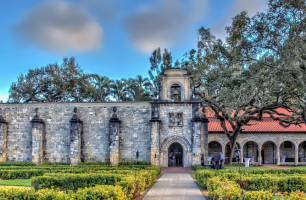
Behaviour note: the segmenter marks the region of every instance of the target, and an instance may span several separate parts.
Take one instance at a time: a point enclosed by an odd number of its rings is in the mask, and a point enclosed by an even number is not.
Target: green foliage
[[[44,176],[32,177],[31,182],[32,186],[37,190],[40,189],[53,188],[59,188],[62,190],[71,190],[75,191],[79,188],[92,187],[96,185],[115,185],[115,183],[121,181],[121,176],[119,175],[111,174],[107,175],[101,174],[64,174],[61,176]]]
[[[7,162],[0,162],[0,163],[1,168],[3,166],[37,166],[35,163],[29,162],[11,161]]]
[[[37,68],[33,70],[29,70],[28,74],[21,74],[16,82],[12,83],[9,92],[9,102],[16,102],[20,103],[27,102],[69,102],[73,101],[77,102],[86,101],[91,90],[90,83],[89,81],[90,77],[84,73],[73,57],[69,58],[64,58],[62,63],[59,65],[58,63],[50,64],[44,67]]]
[[[78,164],[78,166],[82,166],[93,165],[104,166],[108,166],[111,164],[108,162],[82,162]]]
[[[40,166],[70,166],[70,163],[61,163],[57,162],[53,163],[49,162],[45,162],[39,165]]]
[[[140,161],[120,161],[119,164],[119,166],[123,166],[132,165],[136,166],[139,165],[150,165],[150,162]]]
[[[44,189],[36,191],[34,189],[20,188],[0,188],[0,199],[17,200],[49,200],[53,199],[60,200],[69,200],[73,199],[80,200],[85,200],[92,199],[90,200],[110,199],[123,200],[127,199],[123,191],[121,186],[101,185],[103,186],[97,186],[89,188],[80,189],[75,193],[70,192],[66,193],[62,193],[58,187],[56,190],[50,189]]]
[[[197,165],[193,165],[192,168],[194,171],[201,169],[209,169],[211,168],[207,166]]]
[[[29,179],[33,176],[40,176],[44,174],[44,170],[40,170],[32,169],[28,170],[22,169],[23,170],[19,169],[20,170],[0,170],[0,178],[4,180],[11,179]]]

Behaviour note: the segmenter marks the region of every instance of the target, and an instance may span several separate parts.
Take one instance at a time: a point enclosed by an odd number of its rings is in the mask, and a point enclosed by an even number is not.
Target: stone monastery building
[[[201,115],[200,101],[192,98],[190,87],[190,72],[182,69],[171,69],[163,72],[161,99],[150,102],[117,102],[73,103],[35,103],[13,104],[0,104],[0,162],[11,161],[25,161],[37,163],[48,162],[64,162],[75,164],[82,162],[109,162],[113,165],[117,165],[119,161],[136,161],[136,151],[139,155],[138,161],[148,161],[155,165],[159,165],[165,167],[175,165],[187,167],[201,163],[202,154],[206,163],[209,155],[213,152],[223,152],[228,158],[229,150],[228,140],[223,132],[219,121],[209,114]],[[279,164],[284,161],[293,163],[306,162],[306,129],[305,125],[284,128],[267,116],[260,122],[251,122],[252,126],[246,126],[238,139],[238,146],[242,149],[241,156],[251,158],[251,162],[258,162],[266,164]],[[176,161],[170,159],[176,156]]]

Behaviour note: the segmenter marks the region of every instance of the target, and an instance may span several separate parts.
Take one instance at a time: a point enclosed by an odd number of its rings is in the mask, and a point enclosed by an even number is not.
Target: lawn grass
[[[15,179],[13,180],[0,180],[0,185],[11,186],[26,186],[30,187],[31,185],[31,180],[29,179]]]
[[[288,167],[290,169],[306,169],[306,166],[285,166]]]
[[[190,173],[191,176],[194,180],[195,178],[195,173]]]
[[[252,170],[260,170],[271,169],[271,167],[254,166],[247,167],[243,166],[242,166],[240,166],[240,169],[243,170],[251,171]],[[237,171],[239,171],[239,166],[225,166],[225,169],[229,169]]]

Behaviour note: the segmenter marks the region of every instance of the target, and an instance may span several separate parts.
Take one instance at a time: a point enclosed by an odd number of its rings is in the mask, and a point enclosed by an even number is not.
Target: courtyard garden
[[[81,163],[78,165],[72,166],[65,164],[54,164],[46,163],[41,165],[37,165],[21,162],[8,162],[6,163],[0,163],[0,199],[29,200],[44,199],[80,199],[84,200],[93,199],[132,199],[139,195],[140,193],[153,184],[156,178],[160,174],[161,168],[158,166],[152,166],[147,162],[120,162],[118,167],[109,166],[109,163]],[[15,187],[17,186],[26,186],[24,187]]]
[[[226,166],[226,169],[222,170],[201,169],[201,167],[197,168],[195,174],[190,174],[197,182],[198,186],[207,190],[207,198],[214,200],[221,199],[243,199],[247,200],[258,199],[262,200],[283,199],[306,199],[306,167],[285,167],[288,169],[282,169],[267,167],[248,167],[250,168],[241,167],[240,173],[238,172],[239,166]]]

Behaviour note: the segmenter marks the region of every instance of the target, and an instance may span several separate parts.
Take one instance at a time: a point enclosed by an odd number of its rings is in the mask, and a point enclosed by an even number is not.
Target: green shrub
[[[194,171],[201,169],[211,169],[211,168],[207,166],[197,165],[193,165],[192,168]]]
[[[7,161],[9,162],[0,162],[0,166],[37,166],[35,163],[29,162],[11,161]]]
[[[40,166],[70,166],[70,163],[61,163],[57,162],[53,163],[49,162],[45,162],[39,165]]]
[[[62,193],[58,187],[56,190],[50,189],[44,189],[36,191],[34,189],[20,188],[0,188],[0,199],[13,200],[54,200],[52,199],[61,200],[69,200],[73,199],[77,200],[100,199],[104,200],[109,199],[123,200],[127,199],[123,191],[121,186],[100,185],[102,186],[97,186],[90,188],[79,189],[76,193],[69,192],[67,193]]]
[[[61,176],[44,176],[32,177],[31,181],[31,185],[36,189],[34,190],[50,188],[54,187],[55,188],[59,188],[62,190],[71,190],[75,191],[79,189],[79,188],[92,187],[96,185],[116,185],[114,184],[121,181],[121,176],[119,175],[112,174],[108,175],[100,174],[64,174]]]
[[[13,179],[29,179],[33,176],[40,176],[44,174],[44,170],[40,170],[30,169],[28,170],[0,170],[0,178],[4,180]]]
[[[119,161],[119,166],[126,165],[150,165],[150,162],[140,161],[121,161],[120,163]]]
[[[226,199],[230,199],[241,200],[243,199],[241,194],[242,190],[236,182],[228,180],[229,179],[223,179],[219,177],[215,177],[210,179],[209,180],[207,186],[209,194],[209,198],[213,200]],[[271,191],[244,191],[244,199],[247,200],[259,199],[262,200],[270,200],[274,197]]]
[[[111,164],[108,162],[82,162],[77,165],[78,166],[82,166],[93,165],[104,166],[108,166]]]

